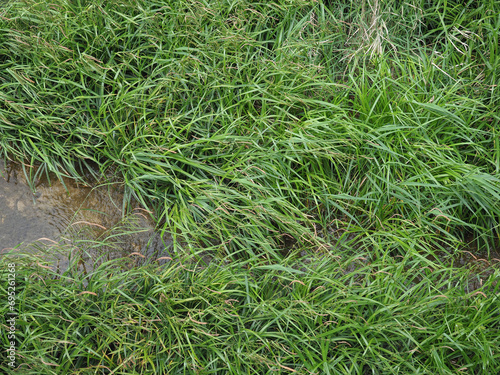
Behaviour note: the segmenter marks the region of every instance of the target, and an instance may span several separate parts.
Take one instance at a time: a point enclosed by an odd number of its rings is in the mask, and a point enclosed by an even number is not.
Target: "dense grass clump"
[[[364,262],[365,257],[341,254],[334,261],[330,258],[315,259],[309,266],[289,259],[273,266],[257,260],[204,267],[192,263],[170,262],[161,268],[150,266],[125,270],[121,260],[104,263],[88,274],[77,272],[75,267],[60,275],[44,266],[34,257],[17,260],[18,302],[17,335],[20,351],[18,373],[29,374],[195,374],[272,374],[276,373],[387,374],[415,374],[496,373],[500,359],[499,290],[498,269],[486,279],[481,290],[473,291],[463,288],[472,276],[466,272],[429,262],[434,268],[424,267],[420,260],[410,255],[401,260]],[[1,369],[13,372],[5,363]]]
[[[98,161],[103,172],[113,167],[146,206],[155,207],[160,221],[167,222],[170,230],[184,234],[184,240],[207,246],[216,242],[225,254],[263,253],[274,257],[285,236],[303,246],[318,247],[318,230],[327,236],[333,225],[366,238],[367,234],[412,231],[424,234],[430,244],[473,236],[484,246],[492,247],[498,240],[499,194],[498,98],[498,2],[485,3],[477,8],[447,2],[431,4],[367,1],[360,6],[349,3],[329,4],[304,1],[267,3],[227,2],[161,2],[149,1],[129,2],[106,1],[37,3],[29,1],[13,1],[2,11],[0,52],[2,97],[0,143],[5,156],[42,163],[44,169],[76,176],[75,164]]]
[[[237,324],[222,310],[209,316],[216,326],[193,323],[203,316],[194,312],[226,305],[195,295],[191,305],[165,312],[147,304],[159,298],[157,286],[167,280],[182,288],[181,299],[189,300],[180,280],[206,281],[206,274],[172,269],[161,276],[148,270],[133,270],[129,287],[100,267],[99,276],[113,303],[86,295],[109,320],[118,305],[132,303],[119,332],[128,332],[122,342],[99,336],[70,350],[51,345],[28,349],[67,362],[67,368],[115,365],[136,356],[126,364],[141,374],[168,366],[190,373],[203,364],[207,372],[238,372],[229,363],[245,364],[248,373],[293,369],[307,372],[364,373],[374,368],[379,373],[451,373],[462,368],[478,373],[494,368],[499,349],[493,322],[499,323],[496,294],[485,293],[483,304],[470,306],[483,295],[468,296],[451,267],[413,281],[412,271],[428,266],[427,261],[465,249],[490,256],[498,251],[500,231],[499,67],[500,2],[496,1],[305,1],[216,1],[96,0],[37,2],[29,0],[11,0],[0,11],[0,150],[3,156],[24,163],[27,175],[48,172],[79,178],[83,166],[98,164],[103,175],[112,171],[123,180],[128,193],[154,211],[159,225],[174,237],[174,251],[246,263],[246,271],[216,270],[230,287],[212,288],[231,300],[230,290],[245,300],[236,310]],[[287,274],[277,272],[291,253],[326,257],[301,274],[307,290],[323,277],[327,294],[296,304],[291,292],[304,286],[299,282],[279,292],[266,284]],[[334,278],[335,256],[346,251],[356,257],[366,253],[376,270],[396,275],[390,278],[379,274],[363,284],[363,271]],[[39,332],[54,329],[62,335],[86,336],[93,329],[49,323],[54,313],[48,312]],[[193,328],[187,333],[171,323],[165,334],[159,332],[158,315],[163,328],[168,315]],[[338,331],[310,312],[325,309],[331,321],[340,321]],[[255,269],[263,263],[280,266],[260,275]],[[377,329],[360,324],[380,315]],[[250,285],[267,294],[260,299],[251,294]],[[344,305],[336,300],[344,295],[354,302]],[[143,320],[148,324],[129,325],[126,319]],[[60,280],[48,282],[46,289],[56,288]],[[107,319],[106,333],[117,328]],[[34,346],[31,330],[24,332]],[[332,314],[339,302],[340,316]],[[75,321],[71,312],[65,319]]]

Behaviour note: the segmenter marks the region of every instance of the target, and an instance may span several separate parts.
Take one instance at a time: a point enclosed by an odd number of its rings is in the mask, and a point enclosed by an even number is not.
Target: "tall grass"
[[[282,264],[287,254],[325,254],[325,264],[347,248],[356,256],[368,254],[373,265],[411,256],[410,263],[427,268],[426,260],[439,254],[454,252],[473,240],[479,252],[498,250],[500,206],[500,159],[498,106],[500,7],[499,2],[417,1],[286,1],[264,2],[230,1],[55,1],[49,3],[10,0],[0,12],[0,150],[3,156],[24,162],[26,173],[33,178],[35,164],[41,165],[37,173],[51,172],[80,178],[78,171],[88,163],[99,163],[102,173],[114,170],[143,205],[154,211],[160,226],[174,237],[174,251],[236,262]],[[459,309],[459,302],[453,302],[449,310],[432,299],[442,283],[434,273],[428,287],[410,288],[407,270],[400,269],[393,280],[377,273],[376,282],[351,293],[369,304],[365,311],[361,302],[351,316],[389,314],[384,292],[394,285],[396,296],[415,294],[414,310],[401,310],[408,321],[416,321],[412,311],[427,315],[425,322],[436,337],[425,339],[420,329],[396,328],[395,316],[384,315],[394,336],[385,336],[383,327],[369,338],[344,331],[366,332],[362,325],[347,325],[338,334],[355,349],[323,341],[302,316],[297,323],[292,316],[306,314],[305,305],[296,310],[287,302],[269,314],[260,327],[276,326],[271,336],[291,329],[299,346],[289,349],[293,356],[267,343],[264,333],[245,333],[257,310],[245,308],[246,323],[230,329],[242,335],[234,348],[250,348],[237,355],[209,335],[193,343],[185,333],[174,334],[191,350],[189,363],[205,363],[212,372],[236,371],[228,363],[274,357],[273,362],[246,372],[262,373],[262,368],[289,371],[282,366],[313,372],[361,373],[376,367],[380,373],[391,371],[389,362],[408,372],[457,372],[462,362],[469,369],[492,368],[499,344],[487,330],[478,330],[459,322],[460,341],[437,326],[462,318],[472,322],[499,321],[493,307],[474,315]],[[105,352],[127,358],[134,350],[99,341],[96,345]],[[461,342],[485,334],[474,343],[488,343],[483,357]],[[323,306],[331,306],[343,289],[337,285]],[[448,300],[463,301],[459,289],[450,286]],[[264,287],[267,277],[283,277],[271,270],[254,284]],[[209,340],[217,350],[206,353],[204,340]],[[358,276],[350,275],[342,279],[351,287]],[[379,357],[373,346],[395,357]],[[253,304],[249,289],[243,289],[249,306]],[[140,366],[153,366],[145,353]],[[485,304],[495,305],[496,299],[489,294]],[[420,355],[416,342],[426,342]],[[139,298],[154,293],[145,288]],[[313,337],[312,344],[306,344],[305,336]],[[448,351],[435,341],[455,349]],[[441,310],[433,314],[434,302]],[[177,332],[172,324],[169,335]]]
[[[317,227],[327,233],[333,221],[350,231],[390,231],[403,228],[447,239],[464,239],[471,232],[490,248],[498,239],[499,192],[496,98],[498,27],[498,3],[484,3],[477,9],[440,2],[430,4],[366,1],[359,6],[349,2],[328,5],[316,2],[271,3],[221,2],[77,2],[57,1],[50,5],[16,0],[3,9],[1,53],[2,74],[1,145],[5,156],[41,163],[45,170],[76,177],[75,164],[99,162],[103,172],[113,166],[144,204],[157,210],[159,220],[188,241],[218,243],[225,254],[262,252],[275,258],[285,236],[306,246],[318,247]]]
[[[19,367],[14,371],[3,360],[1,367],[6,373],[43,374],[162,374],[193,373],[265,374],[278,373],[385,374],[418,373],[423,374],[496,373],[500,359],[499,342],[498,268],[485,280],[481,290],[475,291],[465,288],[472,275],[431,261],[426,265],[411,252],[403,259],[363,262],[364,253],[354,256],[340,252],[334,261],[330,258],[314,258],[309,265],[289,259],[274,265],[254,259],[250,262],[232,262],[226,265],[213,263],[207,267],[178,260],[159,267],[126,268],[122,260],[108,261],[87,274],[77,271],[76,264],[61,275],[45,265],[42,251],[38,256],[15,260],[17,264]]]

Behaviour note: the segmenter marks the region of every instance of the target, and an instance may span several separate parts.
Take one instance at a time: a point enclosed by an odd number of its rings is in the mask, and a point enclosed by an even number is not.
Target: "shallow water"
[[[81,238],[82,231],[89,239],[103,238],[114,235],[116,225],[129,232],[115,248],[119,248],[112,257],[121,256],[136,252],[149,256],[163,251],[169,242],[169,238],[162,238],[154,230],[154,223],[149,213],[133,201],[130,208],[131,214],[125,219],[123,207],[124,197],[124,187],[120,183],[111,181],[104,184],[91,181],[90,174],[87,176],[90,183],[96,187],[79,184],[70,178],[57,179],[55,175],[43,176],[36,181],[34,193],[29,187],[21,165],[0,161],[0,252],[5,253],[14,248],[20,248],[39,240],[44,242],[60,241],[61,236],[72,242],[74,236]],[[86,262],[93,256],[92,251],[86,251]]]

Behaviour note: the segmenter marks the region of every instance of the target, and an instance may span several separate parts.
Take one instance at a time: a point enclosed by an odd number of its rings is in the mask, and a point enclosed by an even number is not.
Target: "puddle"
[[[114,246],[106,246],[112,258],[137,253],[145,257],[164,256],[164,251],[172,243],[170,239],[154,231],[154,223],[150,215],[135,202],[131,202],[129,215],[125,216],[123,211],[124,191],[123,185],[112,181],[105,184],[90,183],[96,187],[80,184],[70,178],[63,178],[63,184],[52,174],[42,176],[36,183],[35,194],[31,191],[21,166],[13,163],[0,161],[0,253],[5,253],[14,248],[23,249],[27,245],[36,241],[51,243],[63,240],[67,242],[93,243],[89,240],[112,238]],[[98,250],[102,253],[97,254],[97,249],[89,245],[86,249],[78,248],[83,260],[91,269],[94,264],[93,258],[102,255],[103,245]],[[62,260],[62,267],[67,266],[68,261]],[[124,234],[116,234],[120,228]],[[90,173],[87,177],[92,182]],[[85,242],[82,233],[87,237]]]

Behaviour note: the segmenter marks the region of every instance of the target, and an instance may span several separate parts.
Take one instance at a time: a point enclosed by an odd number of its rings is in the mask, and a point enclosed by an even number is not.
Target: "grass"
[[[159,225],[174,237],[173,252],[181,259],[211,254],[215,264],[192,273],[177,267],[158,272],[140,268],[112,275],[104,266],[96,269],[96,279],[111,299],[60,293],[70,321],[80,312],[83,317],[76,324],[52,323],[52,309],[40,315],[46,304],[53,306],[65,279],[44,277],[45,283],[26,284],[25,296],[54,296],[24,310],[25,322],[38,322],[37,330],[26,325],[23,355],[34,365],[37,355],[67,367],[36,369],[34,373],[64,373],[68,370],[104,374],[108,369],[133,372],[170,371],[237,373],[289,372],[352,373],[485,373],[498,371],[498,304],[494,270],[477,291],[467,290],[468,271],[441,264],[437,271],[415,280],[415,270],[438,267],[429,258],[452,257],[471,242],[479,253],[495,254],[499,247],[500,189],[500,159],[498,106],[500,6],[497,1],[314,1],[71,1],[55,0],[50,3],[9,0],[0,12],[0,151],[4,157],[24,162],[27,176],[50,172],[76,178],[84,166],[98,164],[103,175],[113,170],[124,182],[129,195],[154,212]],[[53,341],[34,337],[85,337],[98,319],[65,300],[65,296],[93,301],[103,314],[103,332],[123,332],[123,341],[97,334],[71,352],[54,348]],[[322,280],[333,289],[323,295],[302,295],[307,304],[295,304],[298,282],[287,288],[270,286],[270,279],[290,284],[290,262],[303,262],[303,253],[314,259],[299,276],[308,288]],[[236,309],[239,323],[213,306],[223,306],[214,294],[202,298],[200,282],[230,298],[223,284],[246,302]],[[159,300],[160,284],[167,281],[180,289],[169,291],[192,304],[161,312],[145,301]],[[339,330],[327,327],[311,311],[335,311],[338,307]],[[142,316],[163,319],[144,323],[147,329],[114,320],[112,310],[138,321]],[[367,256],[371,263],[335,278],[352,257]],[[211,326],[192,322],[205,316],[198,311],[210,311]],[[127,371],[123,362],[132,355],[137,359]],[[34,270],[28,264],[22,274],[27,281]],[[367,328],[360,319],[381,319]],[[188,281],[199,286],[196,292],[181,284]],[[178,323],[164,326],[167,315]],[[78,280],[84,275],[72,274],[66,280]],[[55,291],[36,294],[36,287]],[[139,331],[149,339],[140,342]],[[401,297],[411,298],[407,307]]]
[[[256,260],[249,262],[232,262],[224,266],[213,263],[207,267],[175,260],[159,268],[152,265],[127,269],[121,260],[104,263],[86,275],[72,267],[62,275],[39,265],[47,255],[43,253],[16,260],[19,274],[24,276],[18,280],[18,338],[22,351],[19,372],[29,374],[57,374],[222,373],[238,374],[297,373],[363,374],[368,373],[418,373],[423,374],[496,373],[500,359],[499,344],[498,268],[484,282],[482,291],[467,291],[464,287],[471,275],[443,265],[429,262],[434,269],[423,267],[422,261],[410,253],[403,259],[363,262],[370,254],[352,255],[343,252],[333,260],[328,257],[314,258],[308,265],[289,258],[277,265]]]

